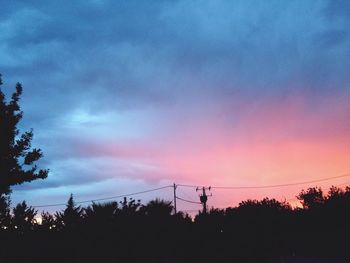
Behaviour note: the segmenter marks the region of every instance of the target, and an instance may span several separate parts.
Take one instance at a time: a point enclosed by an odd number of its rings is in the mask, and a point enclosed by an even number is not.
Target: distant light
[[[35,220],[38,225],[42,225],[42,218],[40,217],[36,217]]]

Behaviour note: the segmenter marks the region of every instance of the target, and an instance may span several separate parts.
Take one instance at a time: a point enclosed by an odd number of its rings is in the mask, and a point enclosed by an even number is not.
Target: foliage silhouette
[[[48,212],[43,211],[41,214],[41,224],[40,228],[44,230],[51,230],[55,228],[56,226],[55,221],[56,223],[54,216],[52,215]]]
[[[1,89],[2,82],[0,74],[0,158],[0,196],[11,194],[11,186],[28,182],[38,179],[45,179],[48,175],[48,170],[43,169],[39,169],[35,163],[43,156],[41,149],[31,147],[31,143],[33,136],[33,130],[27,131],[21,134],[18,128],[18,125],[23,116],[19,103],[20,98],[22,94],[22,85],[19,83],[16,84],[16,90],[12,95],[10,102],[6,103],[5,96]]]
[[[124,200],[119,202],[121,206],[121,208],[119,212],[119,214],[127,216],[127,215],[131,215],[136,213],[137,212],[138,212],[142,205],[141,202],[141,200],[136,200],[132,198],[129,198],[129,200],[125,197],[122,199]]]
[[[108,228],[112,227],[112,226],[115,221],[118,210],[118,203],[116,202],[109,202],[102,204],[98,203],[94,203],[86,208],[84,211],[84,217],[86,222],[92,231],[94,229]]]
[[[146,206],[143,206],[141,210],[145,213],[145,215],[153,217],[157,217],[161,218],[168,217],[170,216],[173,210],[172,202],[163,200],[157,198],[157,199],[149,201]]]
[[[325,200],[324,198],[322,189],[318,187],[310,187],[312,188],[308,188],[306,191],[302,190],[297,197],[298,201],[299,199],[304,208],[309,209],[317,208],[318,207],[323,204]]]
[[[11,222],[11,224],[12,228],[22,233],[26,231],[33,230],[34,227],[36,223],[35,217],[37,213],[37,211],[33,208],[27,205],[25,201],[21,203],[17,204],[15,208],[13,208],[13,216]]]
[[[88,206],[85,210],[85,217],[89,219],[93,219],[106,220],[106,221],[110,220],[114,218],[117,212],[118,208],[118,203],[116,202],[108,202],[103,204],[97,203],[94,202],[91,206]]]
[[[71,194],[68,200],[65,210],[62,212],[57,212],[55,216],[56,218],[57,227],[71,229],[78,226],[80,222],[83,217],[84,210],[79,206],[76,206],[76,205],[73,198],[73,194]]]
[[[64,211],[56,213],[56,218],[47,212],[41,213],[42,225],[38,226],[33,219],[37,211],[23,203],[18,204],[11,215],[11,226],[17,225],[9,231],[0,231],[0,235],[7,235],[0,248],[4,248],[5,256],[12,250],[11,262],[28,261],[38,261],[37,256],[43,254],[45,258],[56,255],[51,261],[56,262],[76,261],[81,262],[111,261],[128,262],[222,262],[277,262],[303,262],[303,258],[315,257],[317,262],[328,259],[332,262],[349,262],[350,256],[347,252],[348,238],[350,234],[350,188],[340,189],[333,186],[326,194],[318,187],[300,191],[298,196],[302,201],[307,200],[302,208],[293,208],[286,202],[265,198],[261,200],[244,200],[238,206],[225,209],[211,208],[207,214],[199,213],[193,220],[183,213],[172,214],[172,202],[159,199],[152,200],[143,206],[140,200],[124,198],[121,202],[95,203],[85,208],[76,205],[71,194]],[[44,247],[39,253],[34,247],[39,242]],[[15,254],[15,248],[26,252]]]

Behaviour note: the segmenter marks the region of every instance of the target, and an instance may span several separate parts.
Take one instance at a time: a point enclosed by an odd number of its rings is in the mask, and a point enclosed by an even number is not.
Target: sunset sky
[[[77,201],[89,200],[145,190],[174,183],[211,186],[254,186],[308,181],[350,173],[350,1],[329,0],[269,1],[199,1],[194,0],[142,1],[102,1],[95,0],[67,1],[63,4],[59,1],[28,1],[2,1],[0,11],[0,72],[3,76],[3,92],[10,94],[18,81],[24,85],[24,92],[21,103],[24,114],[21,130],[34,128],[33,146],[42,148],[45,156],[40,165],[51,170],[48,179],[25,184],[15,188],[12,196],[13,204],[24,199],[31,205],[65,203],[70,193],[74,194]],[[280,200],[293,200],[298,192],[309,185],[257,190],[213,190],[208,206],[226,207],[248,198],[274,197]],[[145,200],[158,196],[172,200],[171,188],[134,198]],[[193,188],[179,188],[178,194],[183,198],[198,201],[198,195]],[[316,184],[324,187],[350,182],[349,177]],[[180,209],[200,209],[199,205],[179,203]]]

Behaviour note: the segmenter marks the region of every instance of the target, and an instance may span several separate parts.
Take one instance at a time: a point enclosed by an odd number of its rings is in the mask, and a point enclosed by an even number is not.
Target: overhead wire
[[[180,197],[177,196],[176,199],[186,202],[196,204],[202,204],[199,202],[190,200],[184,199]]]
[[[292,186],[308,184],[320,182],[327,181],[340,178],[349,177],[350,173],[349,174],[345,174],[337,176],[330,177],[314,180],[300,182],[283,184],[268,185],[256,186],[212,186],[211,189],[253,189],[274,188]],[[152,192],[173,187],[173,185],[168,185],[166,186],[149,189],[142,191],[136,192],[120,195],[112,196],[104,198],[99,198],[95,199],[85,200],[75,202],[76,204],[80,204],[93,202],[110,200],[120,198],[132,196]],[[56,203],[54,204],[47,204],[35,205],[31,207],[37,208],[52,207],[59,206],[63,206],[67,203]],[[201,204],[202,203],[190,200],[179,197],[176,198],[185,202],[197,204]],[[180,184],[175,185],[177,186],[184,187],[198,188],[201,186],[196,185]],[[349,183],[344,183],[337,186],[344,185]]]
[[[186,193],[186,191],[181,190],[183,189],[178,188],[177,191],[181,192],[181,194],[185,195],[187,199],[188,198],[190,199],[193,197],[188,196],[190,195]]]
[[[262,186],[258,186],[238,187],[210,187],[213,189],[249,189],[277,187],[281,187],[299,185],[312,183],[319,182],[328,181],[334,179],[342,178],[350,176],[350,174],[343,174],[343,175],[325,178],[320,179],[316,180],[307,181],[296,183],[282,184],[276,185]],[[195,188],[199,188],[201,186],[190,185],[182,184],[177,185],[179,186]],[[285,200],[285,202],[289,203],[292,202],[301,202],[296,198],[293,198]],[[350,185],[350,181],[347,181],[347,182],[335,185],[338,187],[346,185]]]
[[[120,198],[132,196],[142,194],[156,191],[164,189],[171,187],[174,187],[171,185],[167,185],[169,186],[158,187],[160,188],[154,188],[142,191],[136,192],[120,195],[112,196],[104,198],[93,199],[80,201],[74,202],[77,204],[89,203],[91,202],[102,201]],[[55,204],[35,205],[31,207],[38,208],[47,207],[62,206],[67,204],[65,203],[59,203]]]
[[[319,182],[328,181],[335,179],[341,178],[348,177],[350,176],[350,173],[341,175],[338,176],[330,177],[319,179],[307,181],[298,182],[294,183],[278,184],[271,185],[253,186],[211,186],[212,189],[256,189],[273,188],[284,187],[301,185],[315,183]],[[201,186],[196,185],[180,184],[176,186],[185,187],[198,188]]]

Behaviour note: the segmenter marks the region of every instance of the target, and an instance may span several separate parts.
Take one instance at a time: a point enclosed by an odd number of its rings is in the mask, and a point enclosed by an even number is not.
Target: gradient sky
[[[350,171],[350,1],[329,0],[263,1],[195,1],[177,0],[161,1],[95,1],[32,1],[3,1],[0,10],[0,71],[3,75],[5,93],[13,92],[16,81],[23,83],[24,93],[21,104],[25,114],[21,129],[34,128],[34,145],[43,149],[45,157],[40,165],[51,169],[49,178],[16,187],[12,197],[14,203],[26,199],[30,205],[65,202],[70,193],[74,193],[77,201],[104,197],[138,191],[175,182],[200,185],[241,186],[291,183],[341,175]],[[291,199],[305,186],[259,190],[214,191],[208,204],[220,207],[237,204],[240,200],[248,198],[276,197],[280,200]],[[146,200],[155,196],[171,199],[171,188],[156,193],[136,197]],[[194,189],[180,189],[178,194],[187,199],[199,200]],[[349,177],[317,185],[326,186],[348,182]],[[179,204],[181,209],[198,209],[198,205]]]

